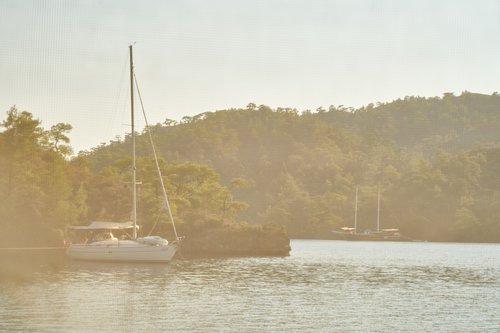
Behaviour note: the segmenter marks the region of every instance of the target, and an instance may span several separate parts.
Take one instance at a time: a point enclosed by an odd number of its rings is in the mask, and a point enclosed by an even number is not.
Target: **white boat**
[[[131,113],[132,163],[132,221],[120,223],[118,222],[93,222],[87,226],[73,226],[68,229],[85,234],[80,240],[69,245],[66,251],[67,256],[72,259],[92,261],[112,261],[135,262],[168,262],[173,258],[177,250],[180,239],[177,234],[173,218],[171,212],[152,140],[151,141],[153,148],[158,173],[163,191],[165,202],[173,228],[175,236],[175,241],[170,243],[165,239],[158,236],[137,237],[137,190],[135,144],[134,113],[134,79],[132,49],[132,45],[129,46],[130,58]],[[120,233],[119,237],[114,237],[113,232]],[[131,230],[131,236],[127,231]]]
[[[129,237],[127,231],[132,230],[134,226],[133,222],[98,222],[96,221],[87,226],[73,226],[68,228],[76,233],[82,234],[78,242],[70,244],[66,252],[67,256],[73,259],[92,261],[116,261],[139,262],[169,262],[174,256],[177,249],[177,243],[170,243],[166,240],[158,236],[150,236],[138,238]],[[118,234],[118,238],[113,233]]]

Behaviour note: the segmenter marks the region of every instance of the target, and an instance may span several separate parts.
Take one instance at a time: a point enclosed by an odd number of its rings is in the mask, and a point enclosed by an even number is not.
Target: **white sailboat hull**
[[[66,251],[67,256],[72,259],[89,261],[122,262],[169,262],[174,256],[177,250],[177,244],[152,244],[131,240],[106,240],[85,244],[71,244]]]
[[[92,261],[150,262],[168,262],[173,258],[177,250],[177,242],[169,245],[168,241],[158,236],[148,236],[137,239],[137,201],[136,160],[136,148],[134,120],[134,79],[132,49],[132,45],[129,46],[130,58],[130,73],[131,123],[132,159],[132,219],[131,223],[125,223],[94,221],[88,226],[73,226],[69,229],[93,232],[90,234],[93,241],[89,243],[79,240],[84,243],[71,244],[66,251],[67,256],[72,259]],[[154,155],[158,173],[164,196],[165,202],[177,241],[181,240],[177,234],[164,185],[154,145],[150,133],[150,139]],[[132,233],[131,240],[119,240],[112,235],[111,230],[124,230],[132,228]],[[147,118],[145,118],[146,124],[148,129]]]

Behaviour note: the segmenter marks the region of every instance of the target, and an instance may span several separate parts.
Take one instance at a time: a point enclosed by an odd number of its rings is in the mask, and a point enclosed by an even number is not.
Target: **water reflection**
[[[294,241],[292,255],[288,257],[193,259],[178,259],[167,265],[149,264],[122,264],[71,262],[58,272],[38,273],[31,281],[23,283],[1,283],[0,288],[0,322],[6,331],[83,332],[126,332],[162,330],[199,332],[216,331],[220,332],[331,331],[347,332],[428,331],[439,332],[462,331],[493,331],[500,326],[500,322],[495,319],[500,311],[498,301],[500,294],[500,247],[487,245],[465,246],[450,244],[425,244],[397,243],[393,244],[307,241]]]

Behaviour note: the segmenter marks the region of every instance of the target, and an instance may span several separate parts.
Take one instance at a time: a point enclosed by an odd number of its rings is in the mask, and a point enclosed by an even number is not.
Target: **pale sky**
[[[135,67],[150,123],[161,122],[167,118],[179,120],[183,117],[220,109],[244,107],[250,102],[276,107],[291,107],[301,110],[340,105],[355,107],[415,95],[429,97],[451,92],[459,94],[464,90],[488,94],[500,90],[500,1],[492,0],[403,0],[287,1],[283,0],[91,1],[36,1],[0,0],[0,109],[5,119],[5,112],[14,105],[35,115],[46,129],[58,122],[72,123],[71,141],[76,151],[89,149],[129,131],[128,45],[134,42]]]

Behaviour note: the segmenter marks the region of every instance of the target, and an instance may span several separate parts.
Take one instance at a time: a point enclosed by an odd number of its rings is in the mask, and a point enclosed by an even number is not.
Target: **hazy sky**
[[[357,107],[371,103],[386,102],[409,95],[440,96],[445,92],[460,93],[465,90],[489,94],[500,89],[500,1],[419,0],[411,1],[356,0],[336,1],[235,0],[175,1],[34,1],[0,0],[0,111],[4,114],[13,105],[33,113],[48,128],[59,121],[73,124],[72,144],[76,151],[93,147],[129,130],[127,61],[129,43],[135,42],[134,55],[136,71],[150,123],[233,107],[244,107],[250,102],[276,107],[292,107],[301,110],[340,105]]]

